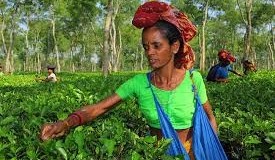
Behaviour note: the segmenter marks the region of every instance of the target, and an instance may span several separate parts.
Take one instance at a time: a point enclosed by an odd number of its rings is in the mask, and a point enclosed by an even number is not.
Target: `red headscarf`
[[[237,59],[233,56],[232,56],[230,52],[224,49],[220,50],[218,53],[218,57],[220,61],[227,61],[227,60],[231,62],[235,62],[236,60]]]
[[[181,64],[183,63],[187,63],[195,60],[195,56],[193,51],[189,44],[186,44],[196,35],[197,31],[196,28],[184,13],[181,12],[177,9],[172,6],[167,4],[163,2],[153,1],[149,2],[147,2],[140,6],[137,10],[135,14],[133,19],[132,24],[138,28],[144,28],[152,26],[158,21],[160,20],[164,20],[176,26],[180,33],[181,33],[184,44],[183,51],[178,53],[182,54],[182,59],[178,60]]]

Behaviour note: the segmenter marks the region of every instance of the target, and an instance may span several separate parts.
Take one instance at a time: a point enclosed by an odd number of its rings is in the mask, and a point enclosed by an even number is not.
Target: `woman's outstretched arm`
[[[40,138],[43,140],[47,140],[53,138],[63,136],[65,133],[67,131],[72,127],[78,126],[95,119],[97,117],[101,115],[109,110],[116,104],[121,101],[121,98],[116,94],[114,94],[96,104],[84,106],[75,112],[71,114],[64,120],[58,121],[54,123],[47,123],[42,126],[40,134]]]

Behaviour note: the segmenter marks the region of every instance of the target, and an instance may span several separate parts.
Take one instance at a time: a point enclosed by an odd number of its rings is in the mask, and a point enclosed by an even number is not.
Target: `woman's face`
[[[49,74],[53,73],[53,70],[49,68],[48,71]]]
[[[168,64],[168,63],[172,63],[174,66],[174,56],[177,52],[179,47],[179,42],[175,42],[174,44],[170,45],[168,39],[165,38],[157,27],[151,27],[145,29],[142,34],[142,41],[143,47],[145,51],[146,56],[150,65],[153,69],[157,69],[162,67]]]

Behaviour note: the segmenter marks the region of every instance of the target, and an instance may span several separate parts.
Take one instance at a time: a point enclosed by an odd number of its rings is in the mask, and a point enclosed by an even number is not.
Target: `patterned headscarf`
[[[179,10],[174,7],[163,2],[153,1],[150,2],[147,2],[140,6],[137,10],[135,14],[133,19],[132,24],[138,28],[144,28],[153,26],[157,21],[162,20],[166,21],[172,24],[177,27],[177,28],[181,34],[184,43],[183,50],[184,51],[180,51],[177,53],[182,54],[182,55],[180,60],[176,60],[176,63],[180,63],[183,64],[187,63],[191,61],[195,61],[195,56],[193,51],[191,47],[187,42],[188,42],[195,36],[197,32],[196,28],[184,13],[180,12]]]
[[[218,53],[218,57],[220,61],[225,61],[236,62],[236,58],[233,56],[232,56],[230,52],[224,49],[220,50]]]

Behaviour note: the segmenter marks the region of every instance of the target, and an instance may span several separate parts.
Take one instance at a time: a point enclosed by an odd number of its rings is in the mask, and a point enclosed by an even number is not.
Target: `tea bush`
[[[0,159],[96,159],[176,159],[165,155],[165,151],[169,143],[168,139],[157,142],[156,137],[149,136],[148,132],[148,127],[145,120],[142,116],[134,99],[131,99],[117,105],[114,109],[100,117],[95,121],[73,129],[65,136],[60,138],[43,142],[39,141],[39,133],[41,125],[47,122],[53,122],[67,117],[67,115],[83,105],[96,103],[105,97],[113,93],[117,87],[129,78],[135,73],[116,73],[104,79],[99,73],[79,73],[75,74],[67,73],[62,73],[57,76],[61,77],[60,81],[56,84],[48,83],[38,83],[34,80],[35,74],[4,76],[0,77]],[[229,83],[225,84],[220,84],[208,82],[206,84],[208,95],[219,125],[219,136],[229,159],[272,159],[275,155],[275,98],[275,71],[261,71],[243,78],[232,77]]]

